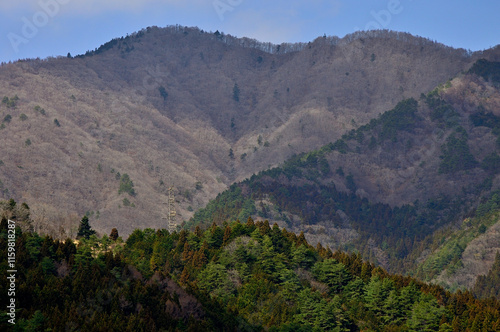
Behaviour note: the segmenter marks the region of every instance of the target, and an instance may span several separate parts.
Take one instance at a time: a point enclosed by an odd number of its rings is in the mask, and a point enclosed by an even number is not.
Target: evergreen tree
[[[237,102],[239,102],[239,98],[240,90],[237,84],[235,82],[233,89],[233,99]]]
[[[407,324],[411,332],[412,331],[436,331],[439,329],[439,325],[441,317],[444,311],[444,308],[439,306],[438,302],[432,295],[428,294],[424,294],[421,298],[420,302],[416,303]]]
[[[81,220],[78,231],[77,236],[77,238],[82,238],[89,239],[90,236],[95,234],[96,233],[95,231],[91,229],[91,227],[89,223],[89,220],[87,216],[84,216]]]
[[[352,277],[346,269],[344,265],[340,263],[333,259],[328,259],[321,262],[315,264],[312,271],[315,277],[320,281],[324,282],[329,286],[332,293],[340,293],[344,286],[348,284]]]
[[[326,301],[322,298],[320,293],[316,291],[313,291],[309,288],[308,288],[301,291],[298,295],[298,312],[294,317],[297,323],[299,323],[313,327],[317,327],[318,323],[327,324],[327,323],[324,319],[320,320],[320,316],[323,310],[322,309],[326,307]]]
[[[384,304],[389,296],[390,292],[394,289],[394,285],[391,279],[386,278],[381,280],[379,276],[373,276],[367,286],[364,301],[366,307],[374,313],[379,316],[385,314],[384,308]]]

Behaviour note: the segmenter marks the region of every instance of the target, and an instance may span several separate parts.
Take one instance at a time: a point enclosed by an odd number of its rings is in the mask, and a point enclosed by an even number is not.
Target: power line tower
[[[175,187],[171,186],[168,191],[168,199],[167,203],[168,211],[167,217],[162,219],[167,219],[167,225],[168,229],[171,233],[175,231],[177,226],[175,219],[176,218],[175,201],[174,188]]]

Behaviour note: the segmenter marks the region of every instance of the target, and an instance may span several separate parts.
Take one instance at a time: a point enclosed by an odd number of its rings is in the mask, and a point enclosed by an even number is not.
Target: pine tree
[[[189,243],[186,241],[184,244],[184,248],[182,254],[182,260],[185,261],[189,261],[192,257],[192,252],[191,252]]]
[[[81,221],[79,227],[77,235],[77,238],[82,238],[88,239],[90,236],[95,234],[96,233],[95,231],[91,229],[91,227],[89,223],[89,220],[87,216],[84,216]]]
[[[239,102],[240,88],[239,90],[238,84],[235,83],[233,87],[233,99],[237,102]]]
[[[230,238],[231,234],[232,231],[230,226],[226,226],[223,237],[223,246],[227,245]]]
[[[179,282],[182,285],[187,285],[187,283],[189,280],[189,273],[186,266],[185,266],[182,272],[180,277]]]
[[[444,311],[444,307],[440,307],[436,299],[431,295],[425,293],[420,301],[416,303],[408,320],[407,324],[411,332],[412,331],[437,331],[439,328],[440,319]]]

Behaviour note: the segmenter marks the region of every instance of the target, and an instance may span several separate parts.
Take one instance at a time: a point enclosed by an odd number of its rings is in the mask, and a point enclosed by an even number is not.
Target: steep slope
[[[414,275],[422,280],[433,282],[453,291],[457,289],[484,289],[488,287],[488,282],[478,280],[478,276],[485,276],[492,273],[497,273],[497,271],[489,271],[494,267],[495,259],[500,253],[500,216],[498,208],[486,213],[480,211],[489,205],[488,210],[493,206],[497,207],[500,202],[498,192],[490,200],[480,205],[479,213],[473,218],[467,218],[456,227],[444,229],[434,234],[432,242],[423,253],[416,269]],[[477,295],[486,297],[490,296],[485,292],[476,291]],[[495,285],[490,281],[490,286]]]
[[[179,219],[187,220],[195,209],[203,206],[231,183],[283,161],[293,154],[311,150],[336,140],[349,129],[364,124],[405,97],[415,97],[467,69],[480,55],[491,58],[496,55],[472,54],[403,33],[381,31],[353,34],[340,39],[333,37],[319,38],[308,44],[274,45],[176,26],[162,29],[153,27],[127,37],[116,39],[85,55],[72,58],[21,61],[0,66],[0,96],[8,98],[0,107],[1,117],[4,121],[0,135],[2,142],[0,174],[3,199],[12,197],[30,204],[39,226],[55,235],[71,234],[71,227],[83,213],[89,214],[94,228],[107,233],[114,226],[124,235],[136,227],[162,226],[166,208],[162,206],[168,187],[175,186],[177,195]],[[60,223],[48,230],[47,219],[60,219]]]
[[[478,205],[496,197],[494,193],[500,186],[500,118],[497,114],[500,95],[498,82],[476,75],[477,62],[469,73],[461,75],[416,100],[411,98],[398,103],[395,108],[318,150],[293,157],[277,168],[270,169],[234,185],[194,215],[186,227],[214,220],[220,222],[236,217],[243,221],[249,216],[270,221],[297,233],[302,231],[310,242],[351,250],[356,250],[392,271],[406,273],[427,257],[433,234],[450,234],[456,229],[469,229],[462,221],[467,217],[484,210],[486,205]],[[471,287],[477,275],[486,273],[483,268],[474,272],[474,278],[466,284],[460,280],[460,286]],[[495,73],[497,62],[485,62],[491,65],[490,73]],[[444,228],[448,229],[447,233],[435,233]],[[493,247],[488,257],[495,254]]]

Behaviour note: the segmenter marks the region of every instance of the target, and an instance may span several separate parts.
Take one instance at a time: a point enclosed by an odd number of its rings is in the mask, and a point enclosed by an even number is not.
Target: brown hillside
[[[471,54],[407,34],[384,31],[353,34],[340,39],[333,37],[319,38],[310,43],[279,46],[200,31],[194,28],[170,27],[164,29],[150,28],[128,37],[117,39],[82,57],[22,61],[0,66],[0,97],[20,97],[15,107],[0,106],[1,120],[10,115],[12,120],[4,122],[0,131],[1,149],[0,183],[1,197],[28,202],[39,226],[47,228],[44,220],[61,220],[51,231],[58,235],[71,235],[70,226],[89,211],[92,227],[107,234],[113,226],[124,236],[137,227],[164,227],[165,203],[168,186],[176,186],[179,219],[188,219],[194,210],[203,206],[231,183],[284,160],[292,154],[309,150],[337,139],[348,130],[365,123],[393,106],[403,98],[416,97],[468,68],[482,54]],[[121,177],[127,173],[134,184],[135,196],[119,192]],[[481,56],[494,57],[496,53],[492,51]]]

